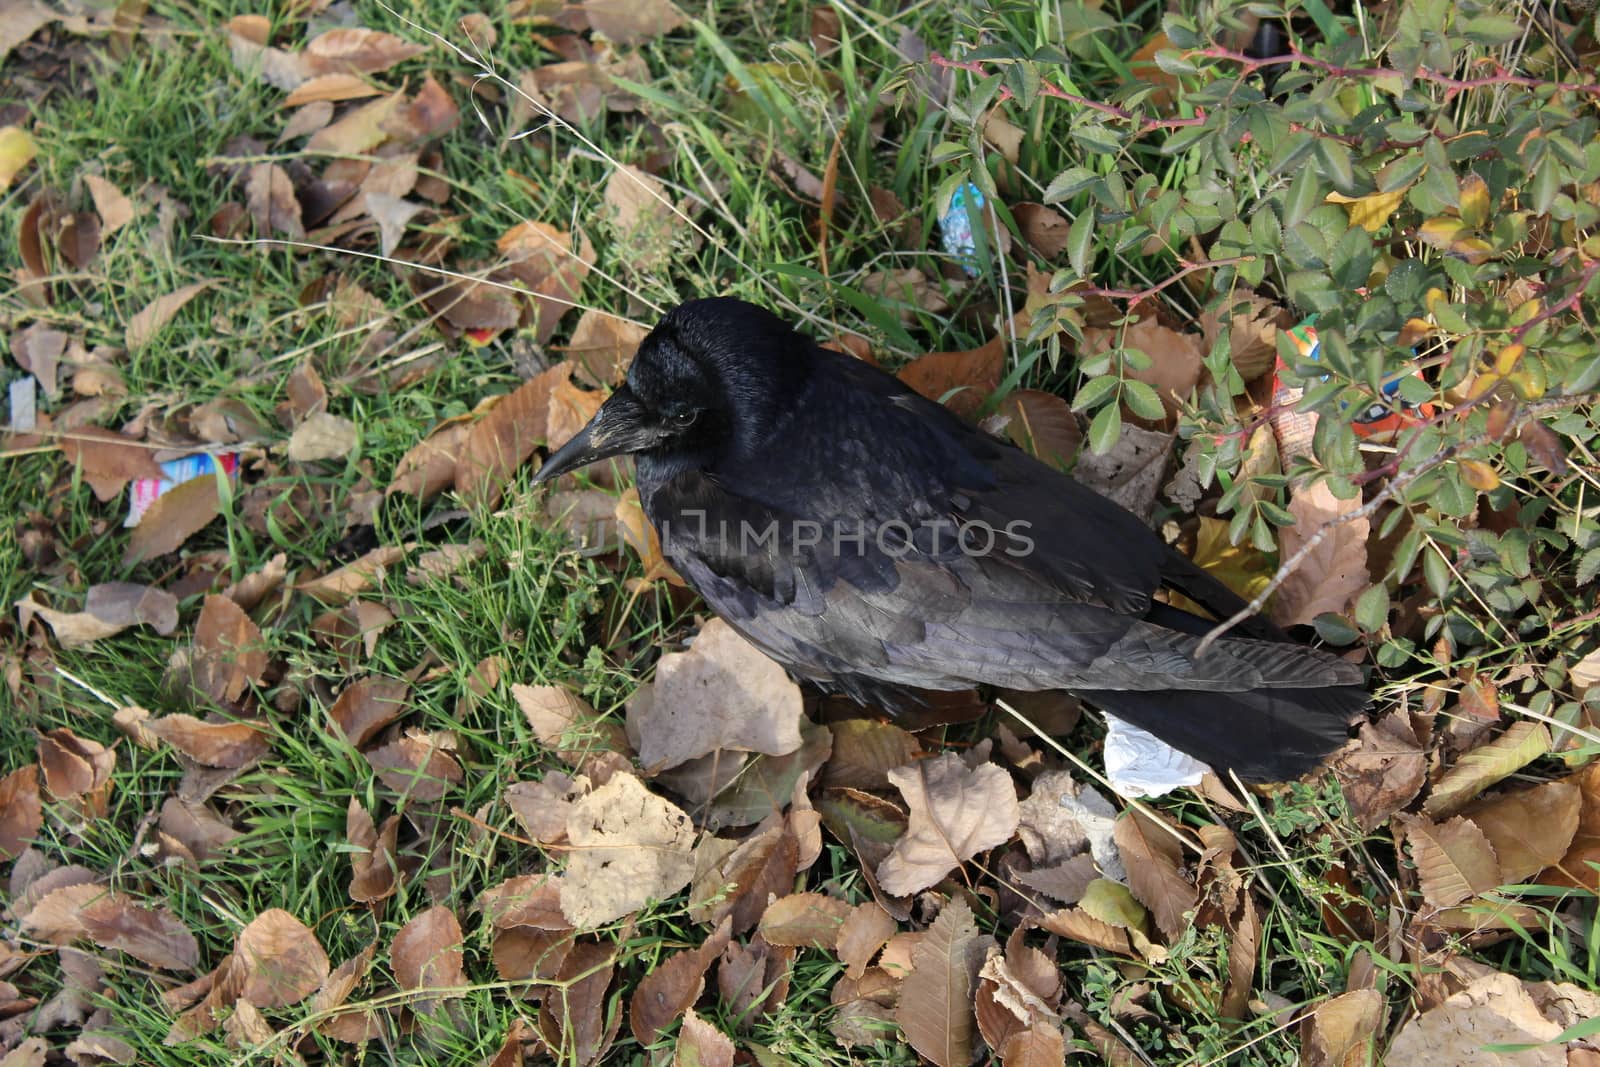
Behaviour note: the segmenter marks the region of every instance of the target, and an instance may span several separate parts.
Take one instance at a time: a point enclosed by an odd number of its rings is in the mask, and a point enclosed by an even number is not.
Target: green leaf
[[[1114,403],[1101,408],[1091,422],[1088,436],[1090,445],[1094,453],[1102,455],[1110,451],[1120,439],[1122,425],[1120,407]]]
[[[1445,600],[1453,580],[1453,575],[1437,545],[1430,545],[1423,557],[1423,567],[1425,579],[1430,590],[1439,601]]]
[[[1341,647],[1351,645],[1359,639],[1360,633],[1351,623],[1340,614],[1332,612],[1324,612],[1313,618],[1313,626],[1320,638],[1330,644]]]
[[[1079,276],[1085,278],[1090,277],[1091,255],[1095,230],[1096,211],[1090,206],[1080,213],[1071,226],[1068,233],[1067,250],[1070,265]]]
[[[1151,384],[1135,379],[1124,380],[1122,398],[1132,412],[1139,417],[1152,421],[1161,420],[1166,417],[1166,411],[1158,393]]]
[[[1493,47],[1508,43],[1523,36],[1526,26],[1523,21],[1497,15],[1481,15],[1466,20],[1460,28],[1464,36],[1476,43]]]
[[[1341,142],[1323,138],[1317,140],[1315,152],[1321,166],[1321,170],[1337,191],[1351,196],[1358,195],[1361,191],[1356,180],[1353,158],[1349,148]]]
[[[1365,632],[1374,633],[1381,631],[1388,618],[1390,604],[1387,587],[1380,581],[1370,587],[1358,598],[1355,608],[1355,619]]]
[[[1287,228],[1291,228],[1307,218],[1322,203],[1323,195],[1316,178],[1316,169],[1311,167],[1303,167],[1291,185],[1284,202],[1283,225]]]
[[[1042,197],[1044,203],[1053,204],[1070,198],[1100,180],[1098,175],[1081,166],[1075,166],[1061,172],[1049,183]]]
[[[1072,401],[1072,410],[1082,412],[1098,406],[1117,390],[1121,381],[1116,375],[1102,374],[1092,378],[1079,388]]]

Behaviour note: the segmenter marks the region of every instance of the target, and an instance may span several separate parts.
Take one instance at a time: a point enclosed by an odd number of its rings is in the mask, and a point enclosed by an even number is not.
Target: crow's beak
[[[664,436],[643,407],[625,384],[611,395],[582,430],[548,458],[532,480],[537,484],[607,458],[639,451],[658,443]]]

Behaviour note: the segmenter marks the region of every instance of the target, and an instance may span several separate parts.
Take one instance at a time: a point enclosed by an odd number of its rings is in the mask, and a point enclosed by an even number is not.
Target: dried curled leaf
[[[910,815],[907,830],[878,868],[878,881],[885,892],[896,896],[909,894],[935,885],[955,867],[983,851],[1004,843],[1015,833],[1021,816],[1010,775],[992,763],[969,769],[957,754],[945,753],[936,758],[889,771],[889,780],[905,797]]]

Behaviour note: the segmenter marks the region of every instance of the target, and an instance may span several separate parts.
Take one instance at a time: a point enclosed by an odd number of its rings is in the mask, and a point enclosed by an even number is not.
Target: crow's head
[[[812,343],[767,310],[737,299],[724,297],[687,301],[669,312],[641,344],[623,385],[617,389],[580,433],[548,459],[534,480],[542,481],[602,459],[629,453],[681,458],[709,464],[723,457],[751,454],[760,447],[809,374]]]

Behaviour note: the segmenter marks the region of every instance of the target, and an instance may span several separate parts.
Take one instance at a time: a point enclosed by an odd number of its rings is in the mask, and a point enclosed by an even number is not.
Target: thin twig
[[[1281,564],[1270,580],[1246,606],[1215,626],[1201,641],[1195,652],[1195,659],[1203,657],[1215,642],[1247,619],[1259,613],[1272,594],[1303,564],[1305,560],[1336,528],[1350,522],[1369,517],[1407,486],[1428,472],[1450,461],[1463,452],[1497,439],[1486,431],[1447,446],[1415,467],[1398,474],[1361,507],[1338,515],[1323,523],[1301,548]],[[1513,426],[1518,426],[1547,413],[1595,400],[1597,394],[1590,393],[1546,399],[1529,404],[1513,419]]]

